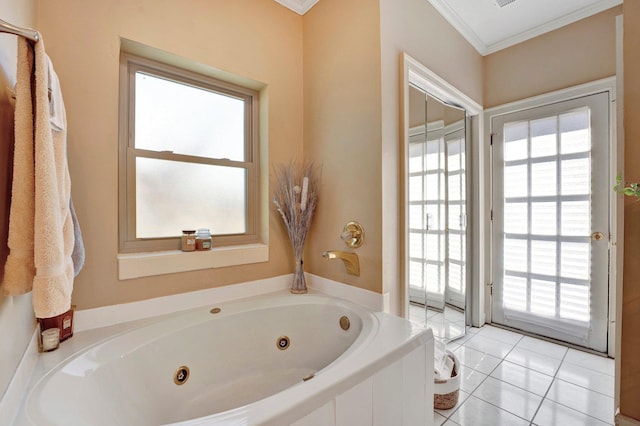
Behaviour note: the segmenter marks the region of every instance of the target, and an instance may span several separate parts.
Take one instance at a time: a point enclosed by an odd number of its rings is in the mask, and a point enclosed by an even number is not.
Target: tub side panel
[[[397,390],[402,389],[403,381],[403,360],[399,360],[375,375],[373,385],[373,426],[384,426],[396,424],[402,418],[403,404],[403,394]]]
[[[335,404],[334,399],[328,403],[317,409],[308,415],[293,423],[291,426],[328,426],[335,425]]]
[[[340,395],[335,399],[336,411],[336,426],[368,426],[373,424],[373,377],[369,378]]]

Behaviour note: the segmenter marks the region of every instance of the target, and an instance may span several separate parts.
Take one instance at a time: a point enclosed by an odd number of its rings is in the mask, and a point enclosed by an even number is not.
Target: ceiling
[[[610,8],[617,5],[622,4],[622,0],[428,0],[483,56],[489,54],[577,21]]]
[[[620,4],[624,0],[424,0],[430,2],[451,25],[455,27],[480,54],[485,55],[492,53],[585,18]],[[319,0],[274,0],[301,15],[303,15],[314,6]]]
[[[303,15],[316,4],[320,0],[274,0],[277,2],[299,14]]]

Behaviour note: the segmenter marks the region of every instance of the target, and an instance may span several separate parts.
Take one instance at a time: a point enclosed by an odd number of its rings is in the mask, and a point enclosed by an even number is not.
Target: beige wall
[[[120,36],[185,58],[189,60],[266,84],[268,101],[268,128],[268,158],[271,163],[287,162],[290,156],[302,157],[302,17],[271,0],[195,0],[186,5],[182,2],[160,2],[152,0],[105,0],[88,2],[83,0],[39,1],[38,22],[49,54],[61,81],[68,116],[68,151],[73,197],[86,245],[86,264],[75,282],[73,302],[81,309],[121,303],[292,273],[289,243],[277,216],[270,210],[270,260],[266,263],[198,271],[122,281],[117,278],[118,228],[118,93]]]
[[[400,226],[399,215],[400,195],[398,191],[400,184],[400,151],[402,147],[400,123],[401,115],[401,56],[404,51],[478,103],[482,104],[482,58],[475,50],[426,0],[380,0],[382,115],[382,149],[378,155],[382,158],[380,181],[382,192],[382,226],[379,231],[382,235],[383,292],[390,294],[391,312],[400,312],[403,297],[400,273]]]
[[[640,255],[640,204],[634,198],[626,197],[625,202],[624,269],[622,315],[622,332],[620,362],[621,379],[620,384],[620,409],[622,414],[640,421],[640,332],[640,271],[637,266]],[[640,113],[640,82],[637,78],[640,74],[640,2],[633,0],[624,0],[624,127],[625,137],[625,180],[632,182],[640,182],[640,169],[637,165],[640,161],[640,122],[637,117]]]
[[[484,107],[487,108],[615,75],[615,17],[623,12],[619,6],[527,41],[484,57]]]
[[[9,210],[10,184],[13,138],[13,106],[11,96],[16,79],[17,36],[0,33],[0,281],[2,280],[4,265],[8,251],[6,245]],[[30,294],[16,297],[5,297],[0,287],[0,333],[2,340],[0,347],[0,400],[25,350],[34,331],[34,319]],[[3,1],[1,19],[18,26],[36,28],[36,9],[35,0],[10,0]]]
[[[305,264],[308,271],[321,276],[380,293],[382,289],[380,158],[381,151],[380,100],[380,21],[378,2],[370,0],[321,0],[304,17],[304,157],[322,165],[322,177],[318,208],[305,251]],[[353,219],[362,223],[366,233],[364,245],[354,251],[359,255],[361,277],[347,275],[342,261],[322,259],[321,254],[324,250],[350,250],[340,238],[344,225]]]
[[[407,52],[477,101],[482,100],[482,57],[424,0],[359,0],[355,1],[323,0],[304,16],[304,85],[305,125],[304,156],[323,163],[323,178],[318,215],[313,225],[305,255],[306,269],[318,275],[377,292],[391,294],[391,312],[399,312],[400,288],[398,238],[398,203],[400,132],[400,58],[403,51]],[[366,229],[365,245],[356,250],[360,258],[362,275],[358,277],[348,276],[339,261],[328,261],[321,258],[321,251],[331,249],[349,250],[339,238],[344,223],[350,220],[360,220]]]

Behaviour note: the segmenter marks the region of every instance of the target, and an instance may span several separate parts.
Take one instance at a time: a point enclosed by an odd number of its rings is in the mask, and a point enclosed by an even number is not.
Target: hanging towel
[[[72,253],[72,258],[74,269],[74,276],[77,276],[83,267],[85,260],[85,252],[82,234],[73,203],[71,198],[69,207],[73,222],[74,234],[74,247]]]
[[[34,147],[32,92],[33,52],[27,41],[21,37],[18,40],[18,52],[14,136],[14,155],[8,243],[9,253],[6,262],[2,287],[5,294],[15,296],[31,291],[35,274],[34,254]]]
[[[48,66],[47,81],[49,105],[51,127],[53,131],[66,132],[66,113],[62,97],[62,93],[57,75],[55,73],[51,60],[47,57]],[[72,199],[70,198],[69,208],[72,219],[74,235],[74,245],[72,253],[72,258],[74,269],[74,276],[77,276],[84,265],[85,256],[83,239],[80,227],[74,207]]]
[[[35,189],[34,248],[34,259],[36,274],[33,283],[33,304],[36,317],[45,318],[56,316],[70,309],[74,275],[72,256],[74,245],[73,221],[70,209],[70,179],[67,160],[66,133],[66,118],[57,76],[50,61],[45,52],[44,40],[41,38],[34,46],[35,54],[35,104],[34,127]],[[52,127],[51,122],[52,113],[49,98],[49,83],[52,79],[51,99],[55,100],[57,112],[54,111],[57,124]]]

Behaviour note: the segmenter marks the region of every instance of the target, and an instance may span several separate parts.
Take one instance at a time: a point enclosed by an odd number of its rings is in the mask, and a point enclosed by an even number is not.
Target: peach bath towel
[[[66,117],[58,80],[51,63],[45,52],[44,42],[41,38],[34,46],[35,54],[35,113],[34,117],[35,197],[34,242],[34,257],[36,272],[33,284],[33,303],[36,317],[47,318],[62,314],[70,309],[74,275],[73,261],[71,257],[74,246],[74,233],[70,207],[71,185],[67,161],[66,132]],[[52,111],[49,99],[49,83],[51,79],[51,100],[58,103]],[[58,123],[54,130],[51,121],[53,111]]]
[[[58,79],[44,49],[44,43],[42,38],[34,45],[35,79],[33,94],[23,102],[29,103],[34,99],[35,110],[31,123],[18,123],[18,88],[16,88],[16,139],[19,132],[28,133],[27,127],[33,128],[31,147],[33,154],[31,164],[27,166],[28,154],[14,160],[14,175],[10,218],[9,255],[5,269],[5,291],[11,294],[19,294],[33,290],[33,304],[36,317],[45,318],[56,316],[70,309],[71,295],[73,289],[74,269],[72,254],[74,247],[74,231],[70,205],[70,180],[66,152],[66,117]],[[28,58],[30,48],[25,40],[19,39],[19,63],[23,60],[25,44]],[[16,179],[16,169],[33,183],[28,184]],[[31,216],[13,227],[12,221],[23,214]],[[13,273],[14,267],[20,280],[9,284],[8,278]],[[30,265],[35,265],[35,272],[30,282],[27,272]],[[21,256],[31,250],[31,263]],[[14,191],[24,192],[15,200]],[[25,73],[21,68],[19,78],[23,80]],[[16,161],[20,161],[20,167],[15,167]],[[15,260],[9,261],[16,251]],[[29,80],[32,72],[26,72]],[[30,201],[28,194],[30,189],[31,195]]]
[[[15,111],[13,171],[8,240],[9,254],[6,261],[2,286],[5,294],[14,296],[23,294],[31,291],[35,274],[34,257],[34,218],[35,212],[34,201],[34,153],[32,91],[31,82],[33,62],[33,52],[27,41],[19,36],[18,41],[18,54]]]

